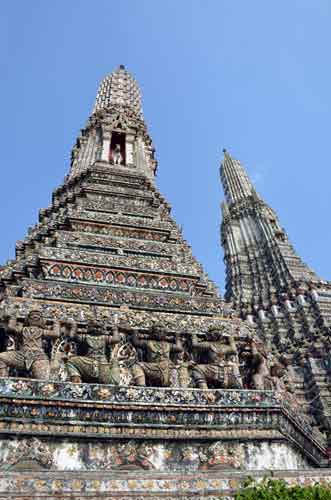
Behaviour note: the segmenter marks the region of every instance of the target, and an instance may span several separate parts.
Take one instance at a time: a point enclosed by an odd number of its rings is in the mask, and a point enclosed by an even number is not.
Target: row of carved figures
[[[165,387],[197,387],[202,389],[215,388],[235,389],[248,388],[287,391],[291,383],[285,366],[269,359],[262,347],[252,339],[246,341],[246,345],[239,348],[235,340],[235,332],[231,331],[225,326],[211,329],[205,334],[175,334],[155,326],[148,331],[119,327],[116,320],[112,326],[91,321],[86,324],[79,324],[73,321],[56,321],[50,328],[44,323],[41,313],[37,311],[31,311],[23,322],[3,316],[0,322],[5,339],[4,346],[5,350],[0,353],[0,377],[6,377],[12,374],[46,380],[51,379],[67,380],[75,383],[86,382],[95,382],[105,384]]]

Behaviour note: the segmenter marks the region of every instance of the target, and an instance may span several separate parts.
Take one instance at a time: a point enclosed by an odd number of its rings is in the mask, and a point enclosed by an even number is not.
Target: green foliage
[[[248,480],[244,488],[235,495],[235,500],[331,500],[331,485],[324,485],[318,484],[311,486],[301,486],[297,485],[293,486],[289,486],[284,480],[275,480],[267,478],[260,483],[253,482],[252,479]]]

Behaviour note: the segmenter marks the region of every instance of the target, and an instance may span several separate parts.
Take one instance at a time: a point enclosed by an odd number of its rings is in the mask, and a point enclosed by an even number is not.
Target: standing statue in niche
[[[116,144],[114,149],[113,152],[113,159],[114,165],[118,165],[122,164],[123,161],[123,157],[121,152],[121,148],[119,144]]]
[[[207,341],[200,341],[195,333],[192,336],[192,347],[196,354],[204,355],[206,360],[206,364],[196,364],[192,370],[192,376],[198,387],[202,389],[208,389],[208,384],[211,383],[226,388],[238,389],[242,388],[242,382],[238,364],[237,355],[238,355],[236,345],[233,337],[227,335],[215,328],[211,328],[206,335]],[[234,360],[230,358],[234,356]]]
[[[152,386],[169,386],[170,367],[171,365],[170,356],[171,352],[179,352],[183,351],[183,347],[179,335],[176,335],[176,339],[175,343],[166,337],[166,332],[163,332],[159,327],[154,326],[148,339],[140,339],[137,329],[133,331],[132,340],[133,345],[145,350],[147,361],[139,362],[132,367],[133,380],[135,385],[142,386],[146,386],[146,381]]]
[[[19,349],[0,353],[0,376],[4,377],[8,376],[9,368],[14,368],[18,370],[26,370],[31,373],[32,378],[41,379],[45,380],[49,379],[50,369],[50,361],[44,349],[43,342],[44,338],[58,338],[60,335],[60,325],[56,322],[53,329],[47,328],[42,319],[42,314],[38,311],[31,311],[28,315],[24,324],[20,324],[14,319],[9,320],[8,325],[3,324],[9,335],[17,338],[20,346]]]
[[[120,342],[120,338],[117,325],[114,326],[112,335],[105,334],[104,328],[97,323],[91,322],[87,326],[87,333],[78,333],[76,324],[72,325],[69,337],[78,341],[85,346],[86,354],[82,356],[78,355],[70,356],[67,362],[66,369],[71,382],[76,383],[96,381],[100,383],[114,384],[117,385],[119,377],[119,367],[115,360],[109,364],[106,354],[107,345],[114,345]]]

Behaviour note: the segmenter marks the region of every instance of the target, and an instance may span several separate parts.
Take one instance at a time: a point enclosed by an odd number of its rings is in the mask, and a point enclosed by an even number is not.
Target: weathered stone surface
[[[127,440],[114,439],[102,442],[74,440],[70,439],[44,438],[2,439],[0,443],[0,470],[14,471],[18,470],[87,471],[106,471],[137,470],[190,473],[200,471],[243,470],[305,469],[309,466],[307,460],[289,444],[277,442],[261,441],[252,441],[243,443],[227,441],[208,442],[188,441]]]

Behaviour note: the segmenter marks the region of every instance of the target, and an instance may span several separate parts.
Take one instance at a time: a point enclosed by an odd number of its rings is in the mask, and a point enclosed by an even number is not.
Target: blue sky
[[[52,190],[61,182],[69,167],[70,152],[80,128],[84,126],[92,107],[99,81],[120,64],[125,64],[139,82],[143,95],[144,114],[153,139],[159,164],[158,186],[173,207],[173,212],[193,250],[209,274],[223,290],[224,286],[223,255],[219,245],[220,203],[223,196],[218,172],[222,148],[226,148],[245,165],[259,192],[276,211],[298,253],[325,279],[330,279],[330,165],[331,79],[330,58],[331,36],[331,4],[329,0],[120,0],[55,0],[12,0],[2,3],[0,25],[1,115],[0,126],[2,170],[0,191],[1,230],[0,263],[14,257],[15,240],[24,238],[28,226],[36,222],[39,209],[49,205]]]

